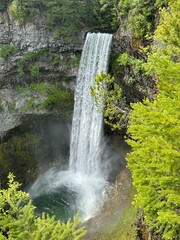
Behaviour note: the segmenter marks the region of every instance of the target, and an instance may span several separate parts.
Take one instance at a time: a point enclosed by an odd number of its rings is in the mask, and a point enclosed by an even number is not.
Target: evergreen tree
[[[35,216],[34,212],[35,208],[32,204],[29,194],[19,190],[20,184],[14,181],[14,177],[12,173],[8,175],[9,180],[8,189],[4,189],[0,190],[0,239],[3,240],[7,239],[30,240],[80,240],[84,236],[86,232],[84,227],[78,227],[80,222],[77,216],[74,217],[73,221],[70,220],[66,223],[56,220],[54,216],[50,216],[44,213],[40,217]]]
[[[156,76],[158,83],[158,88],[159,92],[156,98],[153,102],[146,100],[142,103],[132,104],[132,110],[130,116],[130,126],[127,132],[132,136],[128,141],[132,148],[132,152],[127,156],[128,165],[132,172],[133,182],[137,190],[135,198],[136,206],[142,208],[144,211],[146,221],[152,229],[156,228],[156,231],[161,233],[163,239],[177,239],[180,234],[180,216],[179,212],[180,202],[180,180],[179,176],[180,168],[180,94],[180,62],[179,64],[180,50],[179,46],[180,40],[180,24],[179,20],[180,8],[180,0],[175,3],[171,3],[168,9],[162,9],[161,14],[161,19],[160,24],[155,34],[156,45],[151,48],[151,52],[148,55],[148,62],[145,66],[148,72]]]

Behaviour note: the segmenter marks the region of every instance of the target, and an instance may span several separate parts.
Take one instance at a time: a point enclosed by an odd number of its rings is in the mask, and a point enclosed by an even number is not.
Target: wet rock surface
[[[123,219],[125,211],[129,207],[129,203],[131,202],[130,192],[132,188],[132,184],[131,175],[128,169],[123,169],[125,170],[120,171],[116,178],[116,180],[112,190],[110,198],[106,202],[100,213],[97,216],[90,220],[85,224],[88,232],[85,238],[86,240],[101,239],[101,237],[107,236],[106,237],[105,239],[114,240],[114,239],[110,237],[113,232],[115,232],[118,227],[119,222]]]

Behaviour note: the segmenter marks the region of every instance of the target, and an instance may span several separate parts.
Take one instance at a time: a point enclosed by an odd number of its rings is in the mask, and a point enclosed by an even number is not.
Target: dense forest
[[[105,108],[99,110],[104,112],[105,123],[118,134],[124,134],[127,142],[132,150],[127,156],[127,165],[132,174],[133,184],[136,190],[133,203],[142,215],[147,229],[154,237],[153,239],[179,239],[180,233],[180,154],[180,62],[180,22],[179,18],[180,10],[180,0],[118,0],[88,0],[31,0],[1,0],[0,5],[0,12],[9,11],[13,17],[21,25],[25,25],[27,21],[38,21],[38,15],[43,16],[46,28],[53,32],[55,39],[61,36],[69,41],[76,35],[78,30],[85,27],[101,29],[114,34],[119,28],[128,31],[132,38],[138,45],[138,54],[134,55],[125,52],[114,55],[110,62],[110,74],[101,73],[95,77],[95,86],[90,89],[97,106],[102,105],[98,103],[103,101]],[[14,180],[14,176],[10,173],[8,188],[0,190],[0,239],[48,239],[75,240],[82,239],[86,233],[84,227],[78,227],[80,222],[78,216],[66,223],[62,223],[49,216],[44,214],[40,217],[36,217],[30,196],[26,193],[19,190],[20,185]],[[121,68],[131,69],[131,75],[128,80],[132,87],[140,77],[146,79],[155,79],[155,95],[132,100],[127,99],[123,91],[118,74]],[[0,49],[0,57],[6,59],[17,51],[16,46],[4,44]],[[31,65],[31,76],[38,76],[39,70],[38,65]],[[22,58],[19,62],[19,74],[28,60],[28,53],[26,58]],[[51,99],[46,105],[52,107]],[[50,91],[52,96],[57,89]],[[62,94],[56,93],[60,99]],[[102,81],[106,84],[101,85]]]

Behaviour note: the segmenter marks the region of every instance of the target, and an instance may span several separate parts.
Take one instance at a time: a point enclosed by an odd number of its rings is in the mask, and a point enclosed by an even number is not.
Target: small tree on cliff
[[[117,85],[114,81],[114,77],[111,77],[111,75],[102,72],[96,76],[94,80],[95,81],[95,85],[90,87],[91,94],[94,98],[95,104],[100,109],[98,110],[103,112],[104,114],[105,123],[110,126],[112,130],[119,130],[125,126],[127,122],[128,112],[128,107],[122,97],[122,91],[118,84]]]

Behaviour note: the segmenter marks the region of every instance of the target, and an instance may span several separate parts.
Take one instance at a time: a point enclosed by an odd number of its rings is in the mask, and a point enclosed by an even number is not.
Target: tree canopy
[[[132,148],[132,152],[127,156],[128,166],[132,170],[133,181],[137,191],[135,198],[135,202],[136,206],[142,208],[145,214],[145,218],[150,227],[161,233],[163,239],[173,239],[178,238],[180,231],[180,215],[179,211],[180,203],[180,178],[179,174],[180,170],[180,96],[180,62],[179,64],[180,50],[179,46],[180,40],[180,23],[178,18],[180,11],[180,0],[175,3],[170,3],[168,9],[162,8],[160,24],[157,29],[154,37],[157,43],[151,49],[148,55],[148,61],[145,67],[148,72],[156,76],[158,83],[158,94],[153,102],[146,100],[142,103],[132,104],[132,110],[130,114],[130,126],[128,130],[131,138],[127,141]]]

